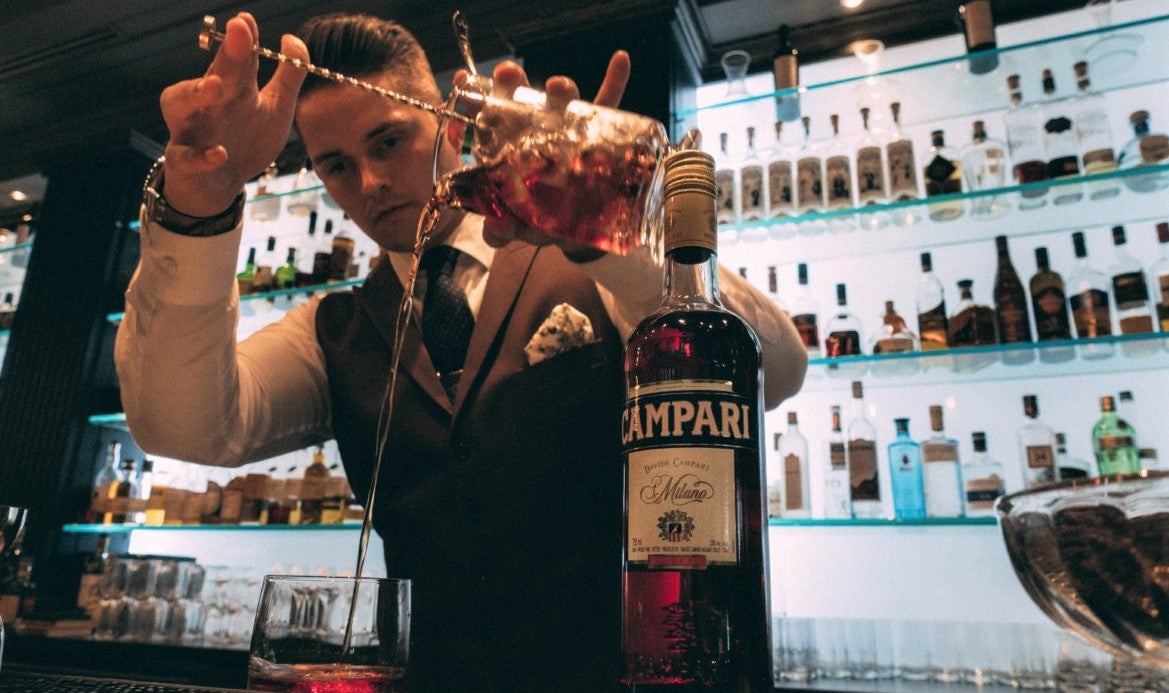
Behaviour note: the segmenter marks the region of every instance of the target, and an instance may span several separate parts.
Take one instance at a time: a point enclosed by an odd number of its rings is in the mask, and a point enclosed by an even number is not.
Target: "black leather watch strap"
[[[147,218],[171,232],[194,237],[208,237],[222,234],[234,229],[242,221],[245,195],[242,191],[228,208],[219,214],[211,217],[196,217],[185,214],[170,206],[163,194],[163,180],[165,157],[160,157],[152,166],[144,182],[143,199]]]

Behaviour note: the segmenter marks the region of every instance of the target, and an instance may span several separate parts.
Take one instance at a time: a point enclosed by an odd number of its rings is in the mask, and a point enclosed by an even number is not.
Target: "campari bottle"
[[[772,690],[763,436],[762,377],[759,341],[747,323],[721,306],[717,282],[714,162],[703,152],[684,150],[664,159],[666,288],[661,306],[632,332],[625,350],[626,405],[622,425],[625,471],[622,627],[623,661],[621,684],[625,691],[716,691],[758,693]]]

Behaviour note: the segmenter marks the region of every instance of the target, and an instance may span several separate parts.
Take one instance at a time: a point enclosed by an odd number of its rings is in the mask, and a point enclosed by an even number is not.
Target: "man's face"
[[[299,100],[296,112],[297,125],[314,168],[330,195],[358,226],[384,249],[406,253],[413,249],[418,219],[432,192],[431,165],[438,121],[433,114],[356,88],[340,85],[327,85],[310,92]],[[457,167],[458,159],[451,146],[443,141],[438,169],[440,174]],[[384,74],[368,80],[387,89],[400,88],[389,76]],[[444,225],[434,233],[439,239],[452,229],[456,216],[444,214]]]

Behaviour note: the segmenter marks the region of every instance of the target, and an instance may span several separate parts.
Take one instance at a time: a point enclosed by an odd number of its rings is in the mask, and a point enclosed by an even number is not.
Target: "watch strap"
[[[235,228],[242,221],[245,195],[242,190],[228,208],[219,214],[209,217],[197,217],[185,214],[169,205],[163,193],[165,157],[159,157],[152,166],[145,179],[143,189],[143,202],[147,218],[169,231],[183,235],[195,237],[208,237],[223,234]]]

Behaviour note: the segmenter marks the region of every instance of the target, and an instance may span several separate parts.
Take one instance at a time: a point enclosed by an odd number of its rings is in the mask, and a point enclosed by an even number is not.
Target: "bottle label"
[[[820,158],[808,157],[799,160],[797,166],[798,199],[801,210],[812,210],[820,208],[823,203],[823,184]]]
[[[803,509],[803,477],[800,458],[793,454],[788,454],[784,459],[785,500],[784,509],[788,511],[794,511]]]
[[[786,161],[778,161],[770,164],[768,168],[769,202],[774,217],[780,209],[790,208],[793,202],[793,190],[792,171],[790,163]]]
[[[908,199],[917,197],[916,170],[912,142],[904,139],[889,143],[886,148],[886,152],[888,161],[890,194],[897,199]]]
[[[857,174],[858,196],[861,201],[878,200],[884,198],[884,179],[880,147],[870,146],[859,149],[857,153]]]
[[[924,170],[926,180],[925,183],[927,196],[934,196],[961,192],[961,180],[957,175],[958,169],[952,161],[938,154],[931,161]]]
[[[828,184],[828,202],[830,206],[851,205],[851,174],[848,156],[831,156],[826,159],[826,176]]]
[[[1037,335],[1040,340],[1059,339],[1065,339],[1070,338],[1070,325],[1067,310],[1066,300],[1063,290],[1058,286],[1050,286],[1032,294],[1036,325]]]
[[[1050,160],[1047,165],[1047,170],[1048,178],[1053,179],[1079,175],[1078,157],[1074,155],[1069,156],[1059,157]]]
[[[1114,296],[1118,310],[1124,311],[1126,310],[1139,309],[1149,301],[1149,295],[1144,273],[1140,270],[1116,275],[1112,279]]]
[[[734,171],[727,169],[720,169],[715,172],[717,217],[719,223],[725,223],[734,220],[735,215],[734,202]]]
[[[927,311],[918,314],[918,322],[921,348],[923,351],[928,350],[945,349],[948,345],[947,333],[948,329],[948,322],[945,313],[945,304],[941,303]]]
[[[1165,135],[1148,135],[1141,138],[1140,143],[1140,148],[1142,159],[1145,164],[1156,164],[1169,157],[1169,138]]]
[[[854,439],[849,441],[847,452],[852,501],[880,500],[880,493],[878,479],[877,455],[875,441],[863,439]]]
[[[1169,301],[1165,301],[1157,305],[1157,314],[1161,332],[1169,332]]]
[[[1121,318],[1118,322],[1121,334],[1142,334],[1149,333],[1154,331],[1154,323],[1151,315],[1136,315]]]
[[[862,353],[860,336],[858,332],[854,331],[837,331],[829,334],[825,342],[825,352],[828,357],[839,357],[857,355]]]
[[[1108,293],[1097,289],[1089,289],[1071,297],[1070,301],[1078,338],[1091,338],[1112,335]]]
[[[800,337],[806,348],[819,348],[819,338],[818,333],[817,318],[815,314],[801,314],[792,316],[792,320],[798,330]]]
[[[847,466],[846,447],[842,441],[830,442],[830,468],[834,471],[847,471]]]
[[[1055,457],[1053,448],[1049,445],[1028,445],[1026,448],[1027,466],[1032,469],[1050,469],[1054,467],[1054,461]]]
[[[988,477],[967,479],[965,483],[965,493],[968,510],[981,510],[988,511],[993,510],[995,500],[1006,492],[1003,479],[993,474]]]
[[[1030,341],[1030,331],[1023,295],[1009,295],[999,297],[997,309],[1000,342],[1007,343],[1025,342]]]
[[[1102,436],[1096,439],[1096,444],[1099,449],[1104,450],[1114,450],[1124,448],[1130,448],[1135,447],[1134,439],[1130,436],[1118,436]]]
[[[761,165],[753,165],[742,167],[740,175],[740,185],[742,216],[743,220],[754,220],[762,217],[763,209],[763,169]]]
[[[738,562],[738,525],[735,474],[735,453],[737,449],[759,450],[757,411],[753,401],[734,392],[726,381],[678,380],[640,387],[629,392],[622,418],[622,439],[627,465],[627,554],[629,562],[680,568],[703,568],[708,564],[734,564]]]
[[[1086,173],[1094,173],[1104,171],[1114,170],[1116,167],[1115,155],[1111,148],[1101,148],[1086,152],[1083,156],[1084,169]]]
[[[922,444],[921,450],[922,460],[924,463],[947,462],[958,462],[958,451],[955,445],[947,443],[927,443]]]
[[[901,337],[889,337],[880,339],[874,344],[873,351],[874,354],[880,354],[910,352],[914,350],[914,343],[912,339]]]
[[[1161,294],[1161,304],[1169,304],[1169,274],[1163,274],[1158,279],[1158,284]]]

